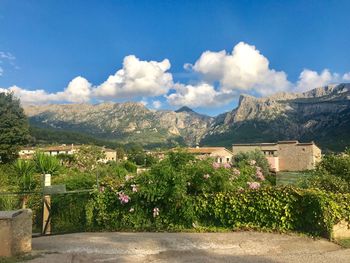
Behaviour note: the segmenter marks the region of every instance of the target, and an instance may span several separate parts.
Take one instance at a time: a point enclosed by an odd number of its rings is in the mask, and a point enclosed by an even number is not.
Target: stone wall
[[[25,253],[30,252],[32,248],[31,246],[32,242],[32,211],[28,209],[21,209],[23,210],[11,211],[0,211],[0,239],[1,243],[0,248],[0,256],[7,257],[13,256]]]

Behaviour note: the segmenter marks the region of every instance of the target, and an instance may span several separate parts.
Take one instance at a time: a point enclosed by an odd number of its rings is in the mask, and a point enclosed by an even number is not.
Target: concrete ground
[[[310,238],[295,235],[249,232],[235,232],[231,233],[81,233],[33,238],[33,250],[42,256],[26,262],[37,263],[51,262],[56,263],[109,262],[194,262],[204,263],[209,262],[292,262],[298,263],[303,262],[312,263],[333,262],[350,263],[350,249],[343,249],[335,244],[323,239],[314,240]]]

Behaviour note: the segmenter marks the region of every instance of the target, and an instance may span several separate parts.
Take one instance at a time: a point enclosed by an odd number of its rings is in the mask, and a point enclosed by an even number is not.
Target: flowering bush
[[[256,177],[257,167],[249,165],[241,165],[241,167],[233,167],[229,164],[216,163],[212,159],[196,160],[189,154],[182,152],[172,153],[164,160],[152,166],[150,170],[139,175],[129,173],[113,177],[108,177],[101,181],[100,192],[94,195],[95,200],[91,202],[91,206],[88,210],[90,224],[104,228],[108,225],[114,229],[130,228],[134,229],[136,224],[140,229],[171,228],[175,225],[179,228],[189,228],[197,219],[196,212],[193,204],[196,196],[203,194],[211,194],[221,192],[241,191],[243,189],[256,189],[268,183]]]

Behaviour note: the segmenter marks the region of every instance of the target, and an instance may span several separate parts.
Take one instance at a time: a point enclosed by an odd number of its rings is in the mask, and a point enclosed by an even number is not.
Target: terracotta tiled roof
[[[230,152],[224,147],[200,147],[198,148],[187,148],[187,151],[190,153],[206,154],[210,154],[216,151],[223,150]]]

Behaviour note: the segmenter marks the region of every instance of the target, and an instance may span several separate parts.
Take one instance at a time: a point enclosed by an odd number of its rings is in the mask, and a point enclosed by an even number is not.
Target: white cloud
[[[223,50],[218,52],[207,51],[202,54],[192,67],[193,70],[201,74],[204,79],[209,82],[219,81],[219,90],[226,93],[235,92],[255,92],[262,95],[268,95],[279,91],[283,91],[287,90],[291,87],[291,83],[287,79],[287,75],[282,71],[277,71],[273,69],[270,69],[268,60],[253,46],[240,41],[233,49],[231,54]]]
[[[59,99],[64,101],[80,103],[87,102],[90,100],[92,91],[92,85],[84,78],[80,76],[79,76],[70,81],[70,82],[67,87],[63,92],[59,92],[56,94]]]
[[[15,57],[15,56],[10,53],[11,52],[6,52],[0,51],[0,59],[13,60],[17,59]]]
[[[166,97],[169,104],[175,106],[187,106],[195,108],[198,107],[209,107],[223,105],[229,102],[233,98],[232,93],[226,94],[222,92],[218,92],[212,85],[205,83],[201,83],[197,85],[193,85],[175,84],[175,90],[176,92],[167,96]]]
[[[91,84],[84,78],[79,76],[79,77],[74,78],[64,90],[65,91],[54,93],[47,93],[44,89],[30,90],[24,89],[20,87],[16,86],[12,86],[7,89],[1,89],[4,91],[11,92],[15,93],[13,94],[20,99],[22,104],[41,104],[57,102],[68,102],[79,103],[86,102],[90,100],[91,88]]]
[[[350,72],[346,73],[343,75],[343,80],[346,81],[350,81]]]
[[[295,91],[299,92],[303,92],[316,88],[320,87],[325,86],[332,83],[338,83],[343,82],[350,81],[350,72],[346,73],[342,76],[340,74],[336,73],[331,73],[328,69],[324,69],[321,73],[307,69],[304,69],[301,73],[299,77],[299,79],[296,85]]]
[[[172,77],[171,73],[167,73],[171,66],[169,60],[165,58],[162,62],[150,61],[142,61],[133,55],[124,57],[123,68],[119,70],[113,75],[109,76],[109,78],[96,89],[94,93],[98,97],[128,98],[144,96],[146,97],[163,95],[167,94],[173,83]]]
[[[0,90],[0,91],[12,91],[25,104],[35,104],[64,102],[81,103],[93,100],[134,99],[140,100],[144,104],[156,109],[162,107],[162,100],[151,100],[159,96],[164,96],[169,104],[174,106],[205,107],[214,107],[227,104],[242,93],[246,93],[254,95],[267,96],[280,91],[293,91],[302,92],[329,84],[350,81],[350,72],[341,75],[330,71],[326,69],[319,73],[308,69],[302,71],[297,82],[292,83],[288,80],[285,72],[272,69],[268,59],[257,50],[255,46],[240,42],[233,49],[231,53],[224,50],[216,52],[210,51],[204,51],[194,64],[185,64],[184,68],[191,71],[191,75],[196,75],[194,79],[190,80],[189,84],[183,83],[174,84],[172,74],[168,72],[171,66],[168,58],[161,61],[143,61],[133,55],[126,56],[123,61],[123,66],[100,85],[94,86],[86,79],[79,76],[70,81],[63,91],[49,93],[42,89],[28,90],[15,86]],[[0,61],[12,62],[16,58],[10,53],[0,52]],[[4,72],[0,66],[0,76]]]
[[[159,109],[162,105],[161,101],[157,100],[156,100],[152,102],[152,105],[154,109]]]

